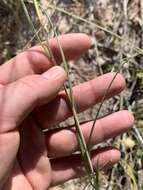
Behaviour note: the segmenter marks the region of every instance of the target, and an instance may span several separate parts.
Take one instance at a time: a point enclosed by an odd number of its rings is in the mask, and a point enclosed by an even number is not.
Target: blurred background
[[[70,61],[70,77],[73,85],[83,82],[96,77],[104,73],[115,71],[122,73],[126,79],[127,83],[127,88],[122,94],[104,102],[99,117],[103,116],[122,109],[128,109],[134,113],[136,121],[133,129],[128,133],[114,139],[113,139],[96,146],[106,146],[111,144],[120,149],[122,153],[122,158],[119,164],[105,173],[100,172],[100,182],[101,190],[142,190],[143,188],[143,0],[50,0],[38,0],[42,8],[47,11],[51,18],[58,35],[67,33],[80,32],[88,34],[92,39],[93,44],[90,50],[78,60],[74,61]],[[23,11],[19,0],[0,0],[0,64],[3,64],[7,60],[16,55],[20,52],[34,45],[38,42],[34,33],[31,29]],[[34,25],[42,40],[53,37],[53,32],[47,20],[43,14],[43,21],[48,29],[48,33],[44,31],[40,28],[40,23],[35,10],[32,0],[27,0],[25,2]],[[83,189],[86,183],[86,177],[78,180],[73,180],[53,189],[58,190],[66,189],[69,190],[78,190]],[[79,115],[80,121],[84,121],[93,119],[98,109],[99,105],[94,106],[94,107]],[[74,123],[71,117],[70,119],[61,124],[61,126]]]

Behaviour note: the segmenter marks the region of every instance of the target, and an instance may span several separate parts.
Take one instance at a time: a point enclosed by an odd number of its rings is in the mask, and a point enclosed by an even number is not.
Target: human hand
[[[0,67],[0,155],[0,189],[7,190],[45,190],[50,187],[61,183],[84,174],[84,167],[81,160],[80,155],[71,155],[79,149],[76,138],[75,129],[73,128],[51,131],[43,133],[41,128],[48,129],[71,116],[67,98],[64,91],[60,91],[66,79],[66,72],[59,66],[53,66],[52,62],[46,56],[41,46],[37,46],[20,54]],[[133,124],[134,119],[131,113],[127,111],[120,111],[98,120],[92,138],[91,143],[94,145],[127,131]],[[73,88],[77,111],[81,112],[101,101],[105,90],[111,81],[114,74],[109,73],[85,83],[79,85]],[[74,59],[87,51],[91,44],[90,38],[83,34],[69,34],[60,37],[59,39],[64,51],[67,60]],[[107,163],[114,164],[120,159],[120,152],[112,147],[108,147],[92,151],[92,159],[94,168],[96,168],[97,158],[100,168],[104,168]],[[122,91],[125,87],[125,79],[119,74],[115,80],[108,94],[108,99]],[[58,65],[61,61],[60,52],[55,39],[51,39],[50,43]],[[92,121],[81,125],[82,131],[87,142],[91,129]]]

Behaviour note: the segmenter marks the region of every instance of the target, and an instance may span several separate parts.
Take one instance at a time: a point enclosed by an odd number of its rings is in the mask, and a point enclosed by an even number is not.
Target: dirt
[[[109,171],[108,175],[104,175],[102,176],[104,183],[101,188],[110,190],[127,189],[133,189],[137,186],[139,190],[142,190],[143,185],[142,174],[143,173],[142,168],[143,155],[141,151],[143,131],[141,127],[143,126],[143,57],[136,49],[138,48],[143,49],[143,21],[140,0],[121,1],[117,0],[56,0],[51,2],[63,10],[63,9],[72,14],[69,16],[61,11],[55,10],[51,11],[53,23],[57,30],[58,34],[62,34],[74,32],[83,32],[91,36],[93,43],[93,45],[89,52],[80,59],[70,63],[70,74],[73,85],[75,85],[96,77],[104,73],[110,72],[114,69],[116,72],[123,61],[137,53],[139,54],[131,59],[124,65],[120,71],[126,79],[127,83],[127,87],[121,96],[117,96],[110,100],[105,102],[99,117],[124,108],[134,112],[136,117],[135,128],[125,135],[104,143],[102,145],[110,144],[114,144],[123,152],[121,162]],[[29,47],[37,43],[36,39],[30,41],[34,35],[30,28],[22,10],[22,8],[17,1],[10,1],[6,3],[2,0],[0,3],[0,16],[1,20],[0,25],[0,64],[4,63],[5,61],[14,56],[24,48],[28,42],[28,47]],[[63,190],[61,189],[75,190],[82,189],[85,183],[75,180],[59,187],[55,187],[54,190]],[[79,115],[80,121],[85,121],[90,119],[94,119],[99,105],[96,106]],[[36,28],[38,29],[38,20],[34,8],[31,3],[27,3],[27,6]],[[127,148],[125,143],[128,138],[136,143],[132,148]],[[75,20],[74,14],[86,20],[84,22],[77,18]],[[44,33],[40,33],[43,40],[48,36]],[[49,27],[49,36],[53,36],[51,30]],[[47,1],[43,0],[44,6],[47,6]],[[123,39],[119,39],[115,34],[119,35]],[[69,120],[62,125],[65,125],[69,124]],[[108,187],[111,181],[113,184]],[[71,124],[74,120],[70,120]]]

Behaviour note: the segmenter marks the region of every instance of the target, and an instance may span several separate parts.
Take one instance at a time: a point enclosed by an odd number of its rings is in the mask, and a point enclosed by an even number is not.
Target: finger
[[[27,75],[37,73],[35,74],[40,74],[50,68],[53,64],[47,56],[41,46],[37,46],[35,47],[30,49],[20,54],[1,66],[0,69],[0,83],[2,84],[6,84],[14,81]],[[91,40],[87,35],[83,34],[67,34],[59,37],[59,41],[63,49],[65,56],[67,60],[74,59],[80,56],[84,53],[90,48],[91,44]],[[50,46],[51,48],[57,63],[58,65],[61,61],[61,56],[59,48],[56,39],[52,39],[51,41],[50,39]],[[48,44],[44,43],[45,47],[46,46]]]
[[[104,141],[110,138],[112,138],[127,131],[132,127],[134,120],[133,116],[130,112],[126,111],[119,111],[121,112],[114,113],[101,119],[97,120],[96,125],[95,125],[91,141],[91,145],[95,145]],[[45,133],[45,140],[48,151],[49,156],[52,157],[59,157],[69,155],[73,153],[79,149],[78,143],[77,141],[76,132],[75,128],[71,128],[69,129],[65,129],[51,132]],[[91,130],[93,123],[94,122],[89,122],[82,125],[81,124],[81,129],[83,133],[86,142],[88,143]]]
[[[18,163],[18,161],[16,161],[13,167],[12,172],[9,172],[9,177],[3,188],[3,190],[17,190],[21,189],[26,190],[32,190],[32,188],[30,184],[28,182],[25,176],[24,176]]]
[[[66,181],[77,177],[81,177],[81,176],[86,174],[82,161],[81,157],[76,155],[73,156],[64,158],[63,158],[51,160],[52,171],[52,186],[57,185]],[[98,168],[97,167],[102,170],[104,170],[111,166],[119,161],[120,157],[120,153],[118,150],[110,148],[105,148],[103,149],[97,150],[92,153],[92,161],[94,169]]]
[[[57,94],[63,85],[66,79],[66,74],[64,70],[60,67],[59,66],[55,66],[43,74],[41,75],[31,75],[21,79],[4,87],[1,88],[0,91],[0,132],[5,132],[13,130],[16,126],[18,126],[25,117],[37,106],[44,105],[42,104],[47,103],[53,99]]]
[[[83,111],[87,109],[97,103],[100,102],[104,95],[104,94],[112,80],[115,75],[114,73],[110,73],[101,76],[95,79],[88,82],[86,82],[77,86],[73,88],[73,94],[75,99],[76,109],[78,113]],[[43,128],[48,128],[54,125],[55,125],[71,116],[72,114],[69,107],[69,102],[65,92],[62,92],[51,102],[47,105],[44,106],[38,109],[35,113],[40,123]],[[107,95],[106,94],[106,99],[107,99],[121,92],[125,87],[125,81],[123,77],[119,74],[118,74],[111,87]]]

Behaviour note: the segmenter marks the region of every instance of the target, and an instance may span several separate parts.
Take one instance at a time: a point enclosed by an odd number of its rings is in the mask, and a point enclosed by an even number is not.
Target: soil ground
[[[93,44],[92,48],[82,58],[70,63],[70,74],[72,82],[74,85],[96,77],[104,73],[118,70],[124,60],[129,59],[122,67],[120,71],[126,79],[127,83],[127,89],[119,96],[117,96],[110,100],[105,102],[100,113],[100,117],[106,114],[123,109],[128,109],[135,114],[136,122],[133,130],[126,134],[106,142],[99,146],[105,146],[108,144],[113,144],[121,149],[122,157],[121,162],[105,174],[101,173],[101,189],[116,190],[122,189],[125,190],[143,190],[143,153],[142,149],[143,145],[143,65],[143,59],[141,51],[143,47],[143,4],[142,0],[67,0],[54,0],[50,2],[60,9],[56,10],[49,10],[54,25],[59,35],[60,34],[75,32],[82,32],[87,34],[92,37]],[[0,64],[3,64],[5,61],[14,56],[22,50],[37,43],[37,39],[33,38],[33,34],[25,17],[21,7],[19,1],[9,0],[8,1],[0,0],[0,16],[1,20],[0,25]],[[54,189],[59,190],[63,189],[74,190],[82,189],[85,183],[85,177],[84,179],[72,181]],[[98,108],[98,104],[96,106],[79,115],[81,121],[89,120],[94,118]],[[39,25],[34,8],[31,3],[27,3],[27,6],[36,28],[38,29]],[[46,0],[41,0],[41,4],[45,8],[48,4]],[[40,34],[43,40],[47,38],[47,34],[41,32]],[[52,37],[52,32],[49,26],[49,32],[48,36]],[[72,119],[69,120],[62,124],[73,123]],[[121,37],[120,39],[117,35]]]

